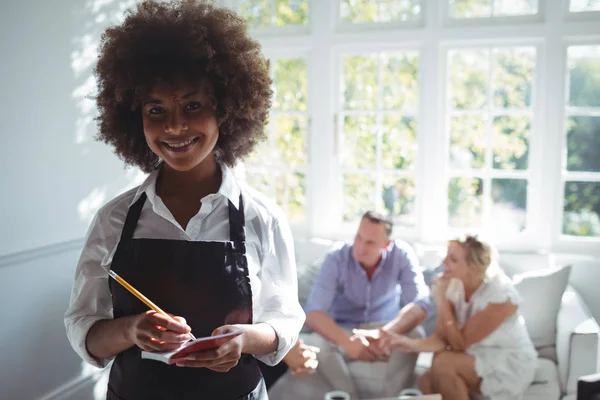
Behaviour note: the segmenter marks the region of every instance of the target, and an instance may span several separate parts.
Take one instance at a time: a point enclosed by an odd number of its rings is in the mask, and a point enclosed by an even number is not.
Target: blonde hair
[[[453,241],[461,245],[466,249],[467,261],[470,266],[477,271],[485,275],[488,271],[488,269],[492,264],[494,260],[494,256],[495,252],[491,245],[486,242],[481,240],[475,235],[467,235],[465,236],[454,239]]]

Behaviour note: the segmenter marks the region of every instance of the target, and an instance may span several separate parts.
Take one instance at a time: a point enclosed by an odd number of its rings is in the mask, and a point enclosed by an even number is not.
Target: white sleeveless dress
[[[475,358],[475,370],[478,376],[482,378],[481,394],[494,400],[517,400],[522,398],[523,394],[533,381],[537,365],[537,354],[527,331],[524,319],[517,310],[515,314],[502,323],[494,332],[479,342],[470,346],[466,351]],[[472,294],[469,302],[465,301],[463,281],[456,279],[452,279],[449,284],[446,293],[448,299],[453,305],[458,324],[461,328],[471,316],[482,310],[490,303],[502,303],[509,301],[518,306],[522,300],[516,289],[507,277],[501,275],[487,280]]]

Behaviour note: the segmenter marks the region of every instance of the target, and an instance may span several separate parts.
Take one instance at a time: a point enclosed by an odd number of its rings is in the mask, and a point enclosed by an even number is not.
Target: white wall
[[[68,303],[73,273],[89,218],[99,205],[131,185],[139,177],[135,170],[125,171],[123,165],[107,146],[92,139],[95,134],[95,121],[80,129],[79,120],[92,118],[93,107],[88,110],[81,108],[95,55],[89,44],[98,41],[102,27],[120,11],[115,1],[107,0],[2,0],[0,8],[0,136],[2,140],[0,150],[1,189],[0,212],[0,317],[4,324],[0,332],[0,351],[2,362],[0,369],[0,399],[30,399],[39,398],[55,389],[69,389],[84,381],[81,374],[90,372],[71,349],[66,338],[62,318]]]
[[[80,212],[79,208],[92,197],[98,204],[124,189],[135,174],[131,171],[127,177],[123,172],[123,165],[106,145],[94,141],[95,125],[94,120],[85,128],[78,132],[78,119],[93,117],[92,113],[81,109],[82,97],[77,95],[89,93],[84,83],[91,77],[91,64],[77,73],[71,64],[81,65],[81,49],[90,46],[82,45],[82,39],[88,34],[93,43],[99,39],[101,29],[107,22],[96,23],[95,19],[104,11],[119,12],[115,5],[98,6],[111,0],[55,0],[51,1],[31,0],[3,1],[0,17],[0,33],[2,61],[0,65],[1,99],[0,116],[3,145],[0,150],[0,168],[3,172],[1,186],[3,195],[0,210],[0,256],[81,237],[85,231],[91,212]],[[95,58],[92,50],[87,58],[92,63]]]

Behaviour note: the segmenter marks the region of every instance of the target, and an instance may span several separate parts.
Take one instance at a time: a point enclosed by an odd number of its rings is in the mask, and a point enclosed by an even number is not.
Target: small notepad
[[[177,350],[169,352],[150,352],[142,351],[141,358],[159,361],[169,364],[173,364],[182,359],[195,352],[217,348],[233,339],[241,334],[241,330],[224,334],[199,338],[190,341],[184,344]]]

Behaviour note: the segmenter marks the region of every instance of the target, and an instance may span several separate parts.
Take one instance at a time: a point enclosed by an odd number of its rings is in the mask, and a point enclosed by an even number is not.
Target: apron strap
[[[147,197],[145,192],[143,192],[138,200],[129,208],[119,242],[118,247],[126,246],[132,241],[133,235],[135,229],[143,207]]]
[[[239,206],[237,209],[229,199],[229,209],[230,235],[230,239],[234,244],[235,251],[245,255],[246,250],[245,245],[246,236],[245,235],[245,222],[243,197],[240,193],[239,200]]]

